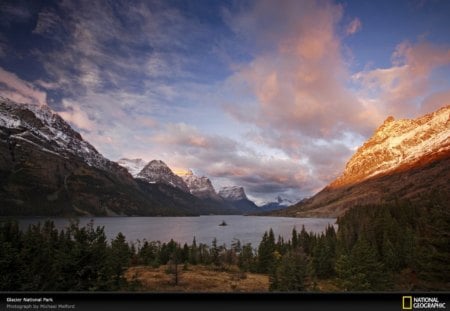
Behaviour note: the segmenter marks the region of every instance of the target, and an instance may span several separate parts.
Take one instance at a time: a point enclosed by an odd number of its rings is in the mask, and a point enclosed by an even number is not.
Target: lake
[[[265,231],[273,230],[276,238],[281,235],[285,240],[291,239],[291,234],[294,226],[299,233],[303,225],[307,232],[319,233],[324,231],[328,225],[335,225],[336,218],[304,218],[272,217],[229,215],[215,215],[213,216],[185,217],[85,217],[79,218],[81,227],[93,220],[95,226],[104,226],[108,239],[113,239],[119,232],[123,233],[130,242],[140,240],[167,242],[171,239],[182,244],[186,243],[191,244],[195,235],[197,243],[204,243],[210,245],[213,239],[217,237],[218,245],[226,244],[228,247],[234,239],[239,239],[242,245],[250,242],[254,248],[258,246]],[[48,219],[52,219],[58,229],[66,228],[70,221],[66,218],[22,217],[18,219],[21,228],[25,229],[31,224],[42,222]],[[227,226],[219,226],[222,222],[226,222]]]

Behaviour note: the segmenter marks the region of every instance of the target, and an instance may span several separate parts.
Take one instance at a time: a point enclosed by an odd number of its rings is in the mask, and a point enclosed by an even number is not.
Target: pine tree
[[[349,290],[359,291],[374,290],[384,290],[388,281],[388,277],[384,272],[384,265],[377,258],[375,249],[370,245],[363,235],[357,241],[353,249],[352,249],[349,262],[351,266],[350,286]]]
[[[238,258],[238,265],[241,270],[245,272],[254,271],[256,271],[255,266],[253,249],[250,243],[248,243],[243,246]]]
[[[294,227],[292,231],[291,244],[292,242],[292,248],[295,249],[299,246],[298,239],[298,234],[295,227]]]
[[[114,285],[118,290],[126,285],[126,281],[123,275],[125,268],[129,266],[131,254],[130,248],[126,241],[125,237],[120,231],[115,239],[111,243],[110,264],[113,270],[114,280]]]
[[[271,281],[269,289],[272,291],[296,291],[296,292],[305,290],[305,283],[307,262],[305,254],[301,251],[297,250],[293,250],[285,254],[281,259],[280,263],[276,269],[275,274]]]
[[[220,257],[219,259],[220,250],[218,246],[217,245],[217,240],[215,237],[212,242],[211,253],[211,255],[212,263],[217,267],[221,266]]]
[[[275,248],[275,240],[274,235],[272,229],[270,229],[269,233],[265,232],[263,236],[262,240],[258,248],[258,269],[257,269],[259,273],[269,273],[273,272],[274,268],[275,260],[274,256]]]

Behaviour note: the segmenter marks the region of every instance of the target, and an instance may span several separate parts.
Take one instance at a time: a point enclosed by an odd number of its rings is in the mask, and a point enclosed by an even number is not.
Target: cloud
[[[87,113],[81,109],[78,105],[71,103],[67,101],[63,101],[63,105],[66,110],[57,113],[66,121],[74,125],[79,129],[87,131],[91,131],[95,129],[96,125],[94,121],[90,119]]]
[[[25,2],[14,1],[9,3],[5,2],[0,3],[0,23],[9,26],[15,22],[19,22],[27,20],[31,17],[32,13],[28,7]]]
[[[350,130],[369,132],[377,123],[364,113],[366,108],[348,89],[346,83],[350,76],[341,53],[340,39],[334,31],[342,13],[342,7],[327,3],[323,6],[311,1],[287,1],[281,6],[269,1],[257,1],[255,9],[242,13],[244,17],[237,17],[237,25],[243,25],[242,20],[253,21],[251,29],[265,29],[255,34],[277,48],[260,53],[249,64],[240,66],[227,83],[230,88],[244,88],[253,94],[255,111],[250,114],[246,112],[247,107],[241,106],[239,102],[227,104],[225,110],[240,120],[256,124],[258,127],[274,129],[282,134],[288,134],[292,132],[300,132],[308,137],[321,138],[335,138]],[[279,26],[274,30],[261,27],[268,20]]]
[[[49,10],[44,10],[40,12],[39,11],[37,22],[35,27],[33,31],[32,30],[33,33],[42,35],[47,36],[54,36],[55,34],[63,23],[60,17],[55,13]]]
[[[9,98],[17,102],[22,103],[28,103],[40,105],[46,105],[46,100],[47,96],[46,93],[38,89],[32,84],[19,78],[18,76],[13,73],[7,71],[0,67],[0,90],[4,96]]]
[[[450,90],[444,90],[446,91],[435,92],[428,96],[423,99],[421,106],[421,114],[429,113],[430,112],[435,111],[444,106],[450,105]]]
[[[361,30],[362,26],[362,24],[359,18],[354,18],[348,25],[346,29],[346,34],[348,35],[352,35],[356,33]]]
[[[243,186],[249,195],[260,200],[273,200],[279,194],[295,200],[304,195],[310,194],[312,190],[317,190],[319,186],[315,181],[306,167],[299,161],[286,157],[282,158],[264,155],[246,144],[221,135],[206,134],[199,131],[197,127],[183,123],[164,125],[145,141],[142,141],[140,152],[134,149],[132,156],[142,158],[148,161],[155,159],[162,159],[171,167],[194,170],[196,174],[208,176],[212,181],[216,189],[224,186],[235,185]],[[125,157],[131,157],[127,153]]]
[[[450,64],[450,48],[445,46],[440,46],[424,41],[414,44],[406,41],[399,44],[395,49],[392,55],[392,67],[362,71],[353,75],[353,79],[361,84],[361,92],[360,96],[365,100],[371,100],[384,115],[393,115],[397,117],[415,117],[420,113],[429,112],[436,107],[436,103],[432,104],[429,97],[435,92],[442,94],[442,90],[437,91],[433,88],[440,85],[448,90],[448,84],[434,83],[433,74],[436,69],[441,68]],[[426,96],[427,100],[423,101]]]
[[[239,94],[236,101],[230,100],[224,104],[224,111],[240,122],[254,125],[254,130],[246,137],[257,145],[278,149],[296,163],[296,170],[308,179],[308,183],[298,183],[309,189],[317,191],[341,172],[352,151],[355,143],[359,143],[373,131],[380,121],[378,114],[373,114],[373,106],[357,97],[348,87],[351,76],[342,52],[342,44],[336,30],[343,14],[342,7],[327,1],[320,2],[306,1],[284,1],[282,5],[269,1],[258,1],[244,11],[240,11],[234,15],[228,14],[226,18],[229,25],[239,35],[261,46],[250,62],[235,67],[235,72],[227,81],[224,87],[228,93]]]

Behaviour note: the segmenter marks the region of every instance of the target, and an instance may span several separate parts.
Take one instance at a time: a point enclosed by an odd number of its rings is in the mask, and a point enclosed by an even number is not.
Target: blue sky
[[[389,115],[399,118],[413,118],[450,103],[450,2],[442,0],[414,1],[262,1],[5,1],[0,4],[0,93],[17,101],[49,105],[76,129],[104,155],[112,160],[123,158],[163,159],[175,171],[191,169],[197,174],[209,176],[216,188],[229,185],[242,185],[250,197],[258,202],[274,200],[278,195],[295,200],[314,194],[339,175],[353,153]]]

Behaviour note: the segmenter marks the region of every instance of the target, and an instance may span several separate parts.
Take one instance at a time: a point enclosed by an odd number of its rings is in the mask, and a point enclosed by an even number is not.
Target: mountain
[[[121,166],[127,169],[130,174],[134,177],[136,177],[141,171],[145,166],[147,164],[144,160],[140,159],[131,159],[123,158],[116,162]]]
[[[243,187],[237,186],[230,186],[228,187],[224,187],[219,190],[219,195],[223,198],[228,201],[248,200]]]
[[[294,202],[291,201],[286,199],[281,198],[281,196],[278,196],[276,200],[276,201],[264,203],[258,207],[263,211],[269,211],[281,209],[285,208],[291,205],[293,205]]]
[[[310,199],[276,213],[280,215],[301,217],[312,216],[337,217],[344,214],[351,206],[377,204],[404,199],[414,202],[420,202],[421,198],[436,191],[450,193],[450,106],[446,106],[434,112],[415,119],[405,119],[395,120],[391,116],[376,130],[372,137],[361,146],[348,162],[344,171],[339,177]]]
[[[188,187],[181,177],[173,173],[171,169],[161,160],[151,160],[136,176],[136,178],[142,179],[150,183],[160,183],[172,186],[177,188],[185,192],[190,193],[190,191]]]
[[[125,168],[105,158],[77,132],[72,129],[60,116],[52,111],[50,107],[16,103],[0,96],[0,216],[20,215],[25,216],[80,216],[146,215],[150,216],[157,215],[174,216],[224,213],[221,209],[209,206],[192,195],[176,188],[162,184],[153,184],[134,178]]]
[[[373,136],[361,147],[356,152],[347,164],[343,174],[329,186],[333,188],[351,184],[356,182],[360,182],[374,176],[380,176],[399,169],[413,167],[419,162],[429,162],[435,158],[439,158],[442,153],[450,149],[450,125],[449,121],[450,105],[430,114],[428,114],[415,120],[404,119],[395,121],[393,117],[388,117],[382,125],[378,128]]]
[[[193,173],[190,169],[189,172],[181,177],[188,187],[190,191],[190,193],[197,197],[204,199],[211,199],[217,201],[222,201],[222,199],[216,192],[209,178],[204,176],[200,177],[193,174]]]
[[[242,214],[248,211],[248,205],[252,208],[252,205],[245,202],[238,204],[232,203],[225,200],[217,194],[209,178],[195,176],[191,170],[188,174],[181,176],[176,175],[162,160],[154,160],[146,164],[140,159],[121,159],[118,162],[131,173],[134,172],[135,178],[141,188],[149,189],[155,192],[155,188],[165,193],[165,199],[172,202],[174,201],[184,203],[188,202],[191,207],[190,212],[202,214]],[[141,172],[136,174],[136,172],[142,166]]]
[[[221,197],[235,208],[240,211],[245,213],[246,212],[256,212],[261,211],[256,204],[247,198],[243,187],[237,186],[231,186],[229,187],[224,187],[220,189],[218,194]]]

